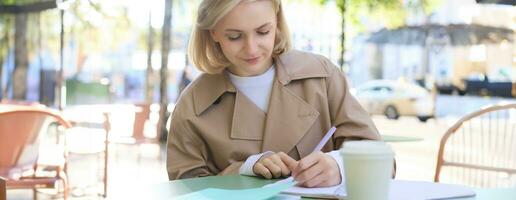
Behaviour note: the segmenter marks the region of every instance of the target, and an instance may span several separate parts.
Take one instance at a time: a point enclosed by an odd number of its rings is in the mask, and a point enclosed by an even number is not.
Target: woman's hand
[[[322,187],[333,186],[341,183],[341,176],[339,167],[336,161],[330,155],[323,153],[321,151],[312,153],[299,161],[296,166],[288,165],[292,170],[292,175],[296,181],[298,181],[299,185],[305,187]]]
[[[253,172],[258,175],[260,175],[267,179],[285,177],[290,175],[292,170],[287,166],[293,166],[297,165],[297,161],[292,158],[283,152],[279,152],[277,153],[273,153],[267,154],[263,156],[257,161],[253,167]]]

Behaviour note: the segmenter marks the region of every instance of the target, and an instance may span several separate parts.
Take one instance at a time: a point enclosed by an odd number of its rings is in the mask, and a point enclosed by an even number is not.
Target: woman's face
[[[234,74],[240,76],[255,76],[264,73],[272,64],[272,52],[274,47],[275,35],[277,24],[276,14],[273,8],[273,3],[269,0],[259,0],[250,2],[244,0],[220,20],[210,32],[213,39],[220,44],[222,50],[225,56],[232,64],[228,69]]]

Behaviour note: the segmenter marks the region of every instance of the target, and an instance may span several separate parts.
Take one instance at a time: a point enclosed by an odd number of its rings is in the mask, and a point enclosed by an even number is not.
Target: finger
[[[321,157],[323,156],[318,153],[312,153],[300,160],[297,166],[293,171],[293,175],[295,176],[301,173],[305,170],[311,167],[317,163],[319,159],[323,158]]]
[[[302,186],[310,188],[314,187],[318,187],[319,186],[328,178],[326,174],[322,170],[321,173],[320,173],[314,177],[303,183],[302,182]]]
[[[311,179],[312,179],[323,172],[324,167],[320,164],[316,164],[314,165],[313,165],[307,169],[304,170],[298,174],[294,177],[297,182],[303,183]]]
[[[273,162],[278,166],[280,167],[281,171],[281,175],[284,176],[288,176],[290,174],[290,170],[286,165],[281,159],[280,156],[272,156],[270,157]]]
[[[283,152],[279,152],[278,154],[280,158],[283,162],[284,163],[286,164],[290,171],[291,170],[292,170],[296,168],[298,163],[299,162],[295,160],[289,156],[285,153]]]
[[[268,158],[265,158],[261,161],[265,167],[271,172],[273,178],[277,178],[281,177],[281,168],[275,164],[274,164],[272,160]]]
[[[267,179],[271,179],[272,178],[272,174],[271,173],[264,165],[259,162],[257,162],[254,166],[254,168],[255,174],[260,175]]]
[[[341,183],[333,184],[329,182],[331,181],[328,181],[327,179],[321,182],[321,183],[316,186],[313,187],[329,187],[334,186],[338,184],[339,184]]]

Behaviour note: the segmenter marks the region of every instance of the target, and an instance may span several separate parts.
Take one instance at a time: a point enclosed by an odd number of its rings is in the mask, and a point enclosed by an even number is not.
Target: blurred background
[[[199,72],[187,59],[186,51],[199,0],[0,0],[0,100],[5,104],[38,104],[60,111],[66,119],[74,122],[75,126],[66,131],[67,138],[69,199],[116,198],[124,193],[124,186],[128,184],[150,184],[168,180],[165,167],[166,122],[182,89],[198,76]],[[392,143],[397,155],[398,167],[397,178],[433,181],[440,138],[452,124],[462,117],[487,105],[516,102],[516,48],[514,39],[516,27],[516,0],[283,0],[284,8],[293,40],[294,48],[323,55],[329,58],[347,75],[352,93],[372,116],[381,133],[401,139]],[[8,199],[33,199],[32,190],[8,190]],[[62,198],[53,191],[36,191],[38,198],[49,199]],[[50,135],[60,131],[49,128]],[[103,126],[107,120],[109,127]],[[96,131],[102,134],[90,134]]]

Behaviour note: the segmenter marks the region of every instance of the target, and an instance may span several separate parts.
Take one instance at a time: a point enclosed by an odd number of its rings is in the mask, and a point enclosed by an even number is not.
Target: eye
[[[265,35],[269,34],[270,31],[268,30],[266,31],[258,31],[257,33],[260,35]]]
[[[233,41],[240,39],[241,35],[242,34],[229,34],[231,35],[227,35],[228,40]]]

